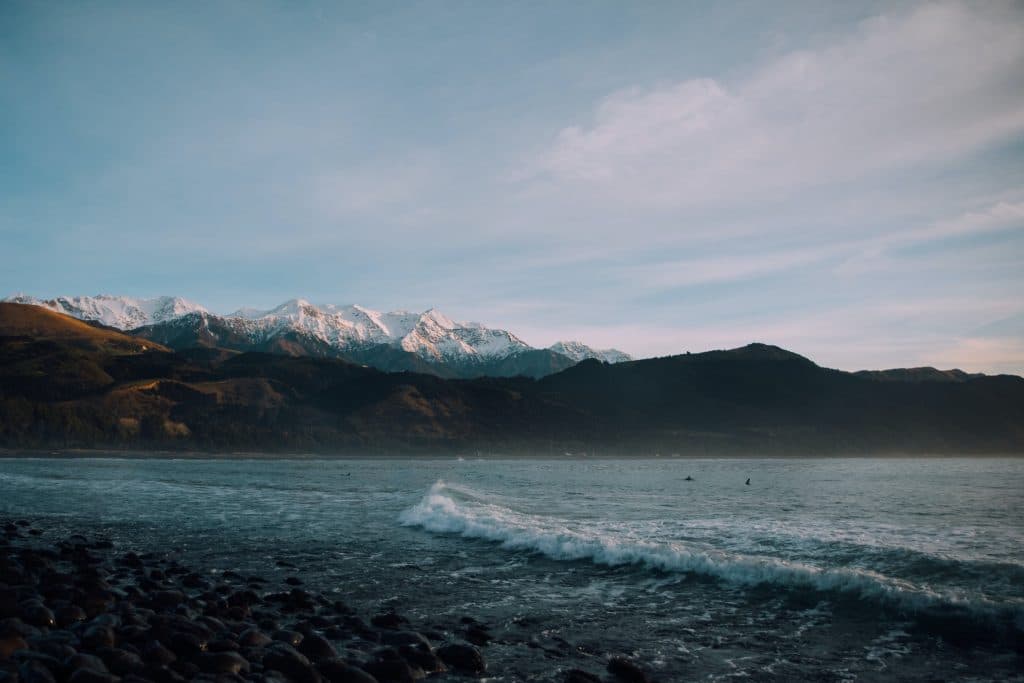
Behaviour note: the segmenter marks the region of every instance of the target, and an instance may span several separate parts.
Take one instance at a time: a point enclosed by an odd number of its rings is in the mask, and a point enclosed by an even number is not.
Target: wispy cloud
[[[925,4],[908,13],[876,17],[862,24],[852,36],[831,45],[789,53],[738,79],[703,78],[613,93],[598,104],[591,123],[564,127],[539,163],[542,171],[559,183],[595,189],[602,196],[632,203],[675,206],[774,197],[810,187],[856,179],[884,169],[903,168],[927,161],[948,160],[1024,132],[1024,26],[1019,5],[1004,3],[967,4],[947,2]]]

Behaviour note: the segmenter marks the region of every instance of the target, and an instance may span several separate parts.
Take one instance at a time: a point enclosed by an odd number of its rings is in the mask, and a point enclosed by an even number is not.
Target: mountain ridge
[[[536,380],[528,377],[453,379],[412,371],[388,373],[341,359],[195,347],[180,352],[37,307],[0,303],[0,448],[86,448],[392,454],[494,453],[560,455],[564,452],[618,455],[687,455],[1024,454],[1024,378],[1011,375],[975,376],[954,372],[955,381],[936,381],[931,373],[904,372],[894,379],[823,368],[799,354],[766,344],[610,364],[592,358]]]
[[[267,310],[244,308],[223,316],[180,297],[135,298],[100,295],[93,297],[61,297],[45,300],[19,293],[3,301],[39,306],[85,320],[92,320],[138,336],[164,342],[179,350],[191,347],[216,345],[237,350],[274,350],[292,355],[308,353],[318,357],[333,356],[346,359],[370,359],[383,371],[410,370],[430,372],[444,377],[503,376],[557,372],[584,358],[596,358],[610,362],[630,361],[631,356],[615,349],[595,350],[580,342],[559,342],[546,349],[534,348],[512,333],[473,322],[456,322],[433,307],[420,313],[401,310],[384,313],[355,304],[317,306],[304,299],[291,299]],[[398,353],[382,353],[380,346],[394,347]],[[420,360],[404,357],[402,352],[416,356]]]

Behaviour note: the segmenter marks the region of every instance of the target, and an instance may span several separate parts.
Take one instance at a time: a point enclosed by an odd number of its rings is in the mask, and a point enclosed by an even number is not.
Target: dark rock
[[[484,628],[477,625],[473,625],[464,630],[464,636],[467,641],[478,646],[486,646],[494,637]]]
[[[380,683],[412,683],[425,677],[424,671],[412,667],[402,659],[381,659],[365,665],[365,670],[370,674]]]
[[[68,679],[68,683],[119,683],[120,678],[109,673],[87,668],[75,670]]]
[[[238,637],[239,644],[244,647],[252,647],[257,648],[264,647],[274,642],[273,639],[257,629],[250,628],[242,632]]]
[[[206,651],[208,641],[194,633],[180,632],[171,633],[168,646],[178,657],[188,658]]]
[[[300,683],[319,683],[321,676],[306,657],[286,643],[279,642],[268,648],[263,658],[263,669],[271,669],[279,671],[289,678]]]
[[[64,661],[64,667],[70,671],[76,671],[80,669],[87,669],[102,673],[108,673],[108,668],[102,659],[94,655],[78,653]]]
[[[299,586],[304,583],[298,578],[293,576],[289,576],[283,581],[287,584],[293,586]]]
[[[297,649],[312,661],[316,662],[326,659],[332,659],[337,657],[338,653],[330,642],[323,637],[315,633],[311,633],[303,638],[298,645]]]
[[[564,683],[600,683],[600,677],[580,669],[571,669],[565,672]]]
[[[607,670],[619,679],[628,683],[647,683],[649,679],[645,671],[633,661],[624,657],[616,656],[610,659],[607,666]]]
[[[433,673],[446,671],[446,667],[440,658],[432,651],[406,645],[399,647],[399,655],[408,662],[410,666],[417,667],[427,673]]]
[[[111,647],[115,645],[116,641],[116,637],[113,628],[103,625],[90,625],[81,636],[81,640],[84,645],[91,649],[96,649],[102,647]]]
[[[381,634],[381,642],[394,646],[407,646],[418,647],[429,651],[432,650],[431,644],[424,636],[417,632],[411,631],[386,631]]]
[[[54,614],[40,600],[30,600],[19,604],[19,615],[22,620],[31,625],[42,628],[49,628],[55,626],[56,622]]]
[[[9,659],[14,652],[20,650],[25,650],[29,647],[27,641],[21,636],[17,634],[0,636],[0,662]]]
[[[171,650],[166,647],[158,640],[152,640],[142,649],[142,657],[147,664],[166,665],[175,661],[177,657]]]
[[[72,604],[67,604],[56,607],[54,614],[57,625],[61,627],[68,627],[86,620],[87,616],[84,610],[79,606]]]
[[[15,618],[10,618],[0,621],[0,635],[17,635],[26,638],[39,636],[41,633],[38,628],[25,623],[19,619]]]
[[[302,641],[304,637],[303,634],[297,631],[289,630],[278,630],[271,635],[273,640],[285,643],[293,647],[297,647]]]
[[[317,668],[324,678],[330,683],[379,683],[377,679],[367,672],[340,659],[323,660],[317,664]]]
[[[210,642],[207,648],[209,652],[229,652],[241,650],[240,644],[234,640],[229,638],[221,638]]]
[[[197,663],[203,671],[216,674],[223,674],[228,673],[233,674],[248,673],[250,670],[250,665],[248,661],[237,652],[231,651],[218,652],[208,653],[200,657],[197,661]]]
[[[18,675],[21,683],[56,683],[54,672],[40,660],[36,659],[30,659],[21,663],[18,669]]]
[[[447,665],[458,670],[476,673],[480,673],[486,670],[486,661],[478,648],[472,645],[464,643],[452,643],[443,646],[437,650],[437,656]]]
[[[158,590],[151,594],[151,601],[156,608],[165,610],[174,608],[186,601],[186,597],[184,593],[174,590]]]
[[[137,655],[124,649],[118,648],[111,648],[106,650],[101,651],[101,655],[109,670],[115,674],[122,676],[132,673],[136,673],[140,672],[144,669],[145,665],[141,658]]]

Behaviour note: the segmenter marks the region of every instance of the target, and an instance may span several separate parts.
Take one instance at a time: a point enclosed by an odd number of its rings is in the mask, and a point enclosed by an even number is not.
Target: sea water
[[[466,615],[487,623],[497,640],[485,649],[493,680],[556,680],[569,667],[602,673],[609,654],[637,657],[657,680],[1024,680],[1024,458],[541,459],[416,458],[249,460],[146,459],[0,459],[0,515],[30,518],[49,533],[84,532],[109,536],[123,549],[166,552],[211,572],[234,570],[279,579],[296,572],[309,587],[336,594],[366,613],[395,608],[422,627],[451,625]]]

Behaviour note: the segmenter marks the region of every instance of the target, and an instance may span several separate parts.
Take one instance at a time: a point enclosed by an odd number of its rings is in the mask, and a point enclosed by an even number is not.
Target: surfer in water
[[[685,481],[694,481],[694,479],[692,476],[688,475],[684,480]]]
[[[747,478],[745,485],[750,485],[750,478]]]

